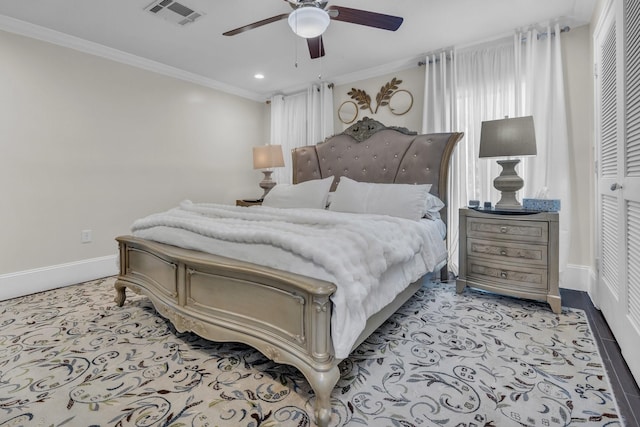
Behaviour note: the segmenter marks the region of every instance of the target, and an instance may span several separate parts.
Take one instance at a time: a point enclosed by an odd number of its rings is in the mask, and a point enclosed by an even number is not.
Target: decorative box
[[[556,212],[560,211],[560,199],[543,199],[527,198],[523,198],[523,208],[526,210],[530,210],[544,212]]]

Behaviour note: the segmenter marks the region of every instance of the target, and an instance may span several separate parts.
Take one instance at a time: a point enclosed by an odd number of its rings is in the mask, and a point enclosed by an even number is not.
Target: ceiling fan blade
[[[331,18],[335,20],[352,23],[391,31],[395,31],[399,28],[403,21],[402,17],[393,16],[369,11],[339,6],[331,6],[326,10],[331,11],[336,10],[338,13],[337,17],[330,13]]]
[[[311,58],[312,59],[316,59],[325,56],[324,46],[322,36],[320,36],[313,38],[308,38],[307,41],[308,46]]]
[[[285,13],[261,20],[223,33],[224,36],[233,36],[252,29],[288,18],[289,14]]]

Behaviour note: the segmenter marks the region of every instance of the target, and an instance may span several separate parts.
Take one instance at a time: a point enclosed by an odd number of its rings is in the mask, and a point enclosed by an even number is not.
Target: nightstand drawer
[[[513,262],[547,267],[548,249],[546,245],[536,245],[528,243],[517,243],[504,241],[489,240],[485,240],[473,238],[467,238],[467,256],[481,258],[493,261],[513,263]]]
[[[538,221],[528,221],[506,220],[502,219],[498,220],[468,217],[467,222],[467,236],[476,238],[487,239],[494,239],[507,240],[546,244],[548,241],[548,222]]]
[[[546,291],[548,287],[547,276],[547,268],[527,267],[523,265],[501,263],[472,257],[467,258],[467,279],[473,281],[490,283],[494,286],[504,285],[506,288],[513,289],[515,283],[522,290],[528,289],[536,291]]]

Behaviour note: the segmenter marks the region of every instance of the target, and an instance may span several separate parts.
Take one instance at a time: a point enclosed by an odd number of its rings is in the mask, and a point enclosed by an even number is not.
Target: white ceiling
[[[331,0],[328,4],[368,10],[403,17],[404,21],[396,33],[333,20],[323,37],[327,56],[311,61],[305,40],[293,35],[285,19],[232,37],[222,36],[225,31],[292,10],[288,3],[282,0],[177,0],[183,4],[205,15],[192,24],[181,26],[167,21],[144,10],[152,0],[0,0],[0,29],[6,30],[50,41],[191,80],[253,99],[262,100],[277,92],[291,92],[319,79],[338,83],[398,70],[414,64],[428,52],[455,45],[467,44],[509,33],[518,28],[557,19],[563,24],[575,27],[589,22],[597,0]],[[258,72],[266,77],[259,81],[252,76]]]

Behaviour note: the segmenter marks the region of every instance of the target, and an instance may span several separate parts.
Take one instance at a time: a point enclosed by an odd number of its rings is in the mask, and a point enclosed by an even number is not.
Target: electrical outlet
[[[88,229],[86,230],[82,230],[81,233],[81,243],[90,243],[92,240],[92,230]]]

